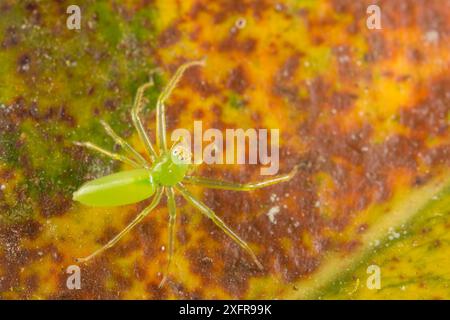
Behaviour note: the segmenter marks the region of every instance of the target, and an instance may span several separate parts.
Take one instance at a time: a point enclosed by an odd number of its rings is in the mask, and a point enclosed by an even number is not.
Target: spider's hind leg
[[[157,153],[154,148],[151,142],[149,137],[146,132],[142,121],[139,115],[145,102],[144,99],[144,94],[145,90],[146,90],[154,85],[153,76],[154,73],[158,72],[158,68],[154,70],[152,70],[149,82],[142,85],[138,88],[135,98],[134,104],[131,111],[131,117],[134,125],[138,133],[140,138],[143,142],[153,162],[157,157]]]

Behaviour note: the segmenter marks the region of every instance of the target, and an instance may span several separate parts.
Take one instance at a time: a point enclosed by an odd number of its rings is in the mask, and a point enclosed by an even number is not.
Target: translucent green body
[[[182,181],[184,178],[188,169],[188,164],[184,163],[178,158],[179,156],[173,154],[173,150],[170,153],[162,156],[156,161],[151,170],[155,183],[162,186],[173,186]]]
[[[125,205],[135,203],[146,199],[153,195],[157,187],[164,186],[173,186],[184,179],[189,165],[180,161],[179,155],[170,152],[160,157],[149,170],[144,168],[126,171],[113,174],[90,181],[81,186],[73,195],[73,199],[83,204],[96,207]]]

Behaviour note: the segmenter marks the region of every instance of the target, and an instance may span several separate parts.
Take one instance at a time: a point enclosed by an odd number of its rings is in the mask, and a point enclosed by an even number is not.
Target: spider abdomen
[[[88,182],[81,186],[73,195],[74,200],[86,205],[98,207],[118,206],[135,203],[146,199],[153,195],[156,189],[151,172],[146,169],[136,169],[134,170],[124,171],[105,176]]]

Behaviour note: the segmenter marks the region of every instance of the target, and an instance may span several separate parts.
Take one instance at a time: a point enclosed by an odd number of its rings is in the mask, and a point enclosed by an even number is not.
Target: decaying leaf
[[[69,30],[66,25],[68,1],[4,0],[0,2],[0,297],[27,299],[59,298],[64,299],[271,298],[382,298],[450,298],[449,282],[450,104],[449,1],[377,1],[382,13],[382,30],[369,30],[366,25],[368,1],[253,0],[125,1],[78,1],[82,12],[81,30]],[[66,285],[68,267],[75,264],[74,258],[89,254],[119,232],[148,202],[117,208],[94,209],[72,202],[72,194],[83,182],[127,168],[74,145],[72,141],[91,141],[114,151],[116,147],[102,130],[99,120],[103,119],[143,154],[144,150],[132,126],[129,113],[137,87],[148,80],[151,69],[160,68],[155,84],[146,97],[145,124],[153,139],[155,130],[153,107],[164,84],[182,62],[206,57],[207,67],[189,70],[167,105],[168,129],[185,128],[192,130],[194,120],[202,120],[204,128],[280,128],[280,172],[286,172],[300,164],[300,172],[290,182],[248,193],[192,188],[196,195],[216,211],[257,253],[265,268],[261,272],[241,249],[184,201],[178,198],[177,247],[172,274],[164,287],[158,288],[166,261],[167,211],[163,204],[120,243],[89,264],[81,266],[81,290],[70,290]],[[196,168],[199,175],[243,182],[261,179],[256,165],[203,165]],[[381,288],[367,288],[368,266],[375,265],[381,269]]]

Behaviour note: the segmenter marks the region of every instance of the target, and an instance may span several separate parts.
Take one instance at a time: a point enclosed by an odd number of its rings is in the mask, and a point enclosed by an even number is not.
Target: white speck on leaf
[[[439,42],[439,33],[435,30],[430,30],[425,33],[425,41],[430,44],[435,44]]]
[[[280,211],[280,207],[278,206],[273,206],[275,207],[271,207],[267,213],[267,215],[271,223],[276,224],[276,216],[279,212]]]
[[[272,193],[270,197],[270,201],[273,202],[280,200],[278,199],[280,198],[276,195],[278,194]]]

